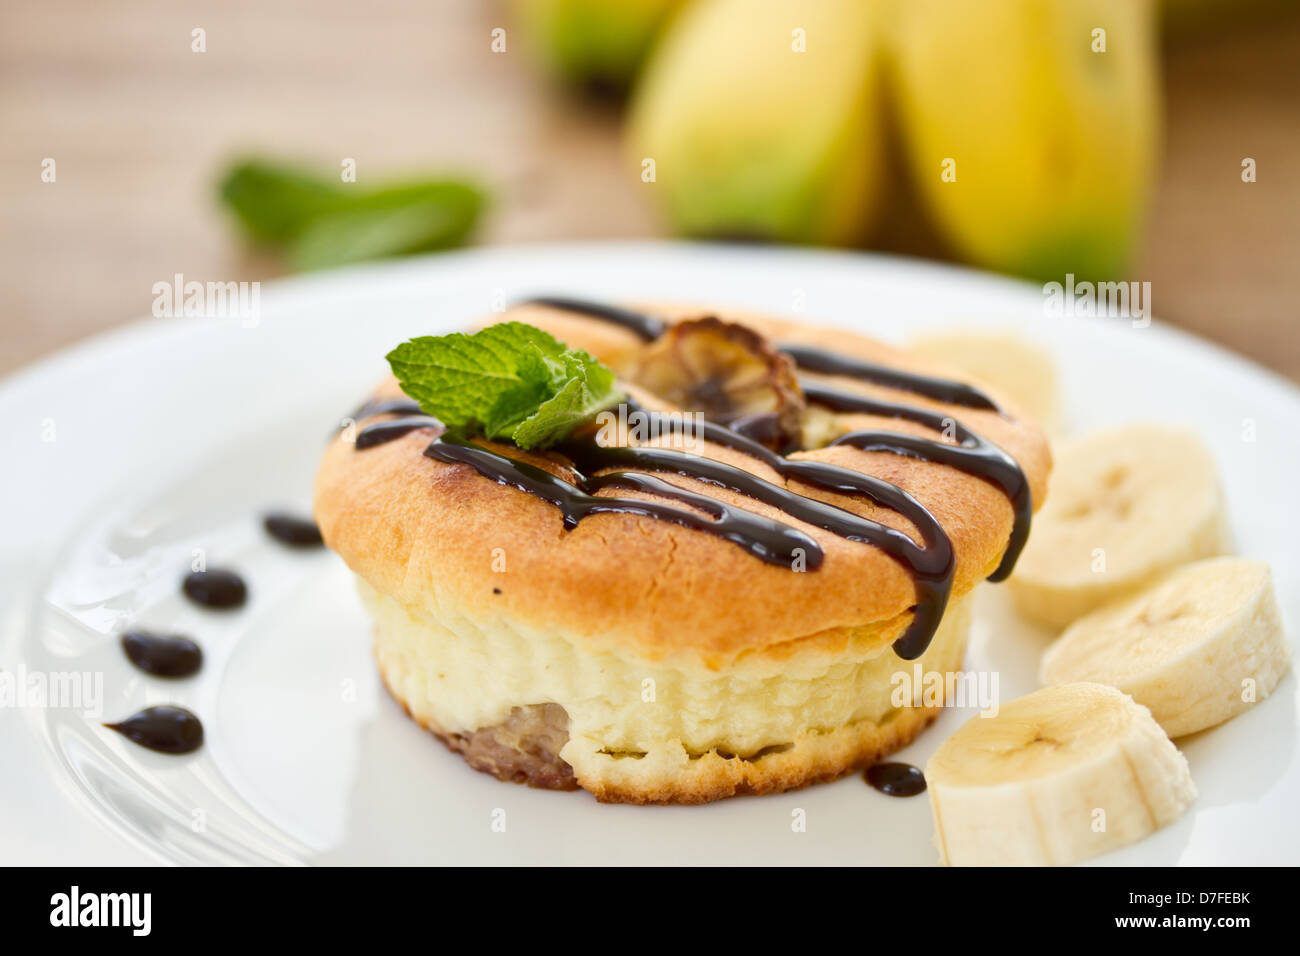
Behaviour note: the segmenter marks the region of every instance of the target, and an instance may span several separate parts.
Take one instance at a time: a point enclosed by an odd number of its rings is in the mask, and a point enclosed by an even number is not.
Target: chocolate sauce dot
[[[182,588],[185,595],[195,602],[206,607],[221,609],[235,608],[243,605],[247,598],[247,586],[240,576],[230,571],[215,569],[211,570],[191,572],[184,578]]]
[[[199,718],[186,709],[172,705],[159,705],[144,709],[117,723],[106,723],[104,726],[121,734],[138,745],[160,752],[171,754],[182,754],[194,751],[202,745],[204,738],[204,729]]]
[[[144,671],[159,677],[184,677],[196,673],[202,665],[202,652],[200,646],[193,640],[182,635],[164,635],[136,629],[122,634],[121,643],[126,655],[135,666]]]
[[[266,514],[263,520],[263,526],[268,534],[283,544],[293,548],[315,548],[323,546],[323,540],[319,529],[313,521],[285,513],[276,513]]]
[[[917,767],[901,762],[887,762],[873,765],[865,771],[864,777],[871,786],[887,795],[901,797],[914,796],[926,791],[927,785],[923,772]]]

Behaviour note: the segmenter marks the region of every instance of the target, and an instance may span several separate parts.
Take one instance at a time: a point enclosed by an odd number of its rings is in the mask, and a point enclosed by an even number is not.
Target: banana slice
[[[942,744],[925,768],[941,861],[948,865],[1065,865],[1136,842],[1180,817],[1197,795],[1185,760],[1146,709],[1115,689],[1093,682],[1051,686],[1003,705],[995,718],[974,717]]]
[[[1058,380],[1054,361],[1045,349],[1011,331],[981,331],[955,329],[919,336],[908,342],[909,351],[964,372],[995,387],[1049,432],[1059,431],[1061,420]]]
[[[1092,433],[1065,441],[1054,448],[1054,466],[1044,506],[1035,518],[1030,538],[1009,584],[1018,611],[1035,621],[1060,629],[1108,601],[1132,594],[1175,566],[1228,552],[1231,540],[1214,458],[1193,433],[1156,425],[1135,425]]]
[[[1209,728],[1241,714],[1273,691],[1290,666],[1290,651],[1284,634],[1268,566],[1261,562],[1229,557],[1203,561],[1175,570],[1147,591],[1101,609],[1076,622],[1044,654],[1039,675],[1045,684],[1092,681],[1114,686],[1147,708],[1171,738]]]
[[[745,326],[708,316],[677,323],[646,348],[626,372],[628,379],[676,406],[703,414],[707,419],[736,429],[778,451],[799,443],[805,402],[791,360],[772,347],[763,337]]]

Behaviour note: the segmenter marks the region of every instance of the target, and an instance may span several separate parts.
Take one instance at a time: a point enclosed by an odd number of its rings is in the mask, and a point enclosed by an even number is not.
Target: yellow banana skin
[[[1044,279],[1061,279],[1067,272],[1088,280],[1122,278],[1128,267],[1147,203],[1158,148],[1160,107],[1153,6],[1145,0],[909,0],[894,5],[892,74],[911,173],[927,209],[958,254],[978,266]]]
[[[878,115],[878,5],[860,0],[809,0],[796,4],[778,0],[702,0],[687,7],[665,35],[636,91],[629,126],[632,159],[645,182],[646,160],[653,161],[654,181],[646,183],[674,229],[687,235],[756,238],[802,243],[848,244],[860,240],[869,226],[880,174]]]

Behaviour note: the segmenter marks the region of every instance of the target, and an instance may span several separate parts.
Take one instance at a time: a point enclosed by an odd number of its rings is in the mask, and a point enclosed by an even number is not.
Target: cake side
[[[469,608],[445,608],[436,620],[403,606],[360,581],[362,598],[375,623],[375,657],[385,684],[410,715],[476,768],[507,780],[560,790],[580,786],[605,801],[641,803],[698,803],[742,793],[774,792],[844,775],[909,743],[936,715],[943,695],[912,701],[896,674],[959,672],[969,630],[970,598],[951,604],[927,652],[915,662],[901,662],[887,645],[836,654],[817,647],[787,648],[784,654],[757,651],[720,673],[702,664],[650,662],[625,652],[590,653],[559,633],[479,619]]]

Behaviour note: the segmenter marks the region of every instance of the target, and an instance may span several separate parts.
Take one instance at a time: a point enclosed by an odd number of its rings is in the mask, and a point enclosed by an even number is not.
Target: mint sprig
[[[504,322],[471,334],[461,333],[419,337],[401,344],[386,357],[404,392],[419,403],[422,409],[453,429],[482,433],[486,438],[506,439],[525,449],[544,448],[566,438],[573,430],[626,397],[616,386],[614,373],[582,349],[571,349],[541,329],[521,322]]]
[[[356,183],[345,184],[286,163],[251,159],[235,164],[221,180],[220,195],[252,241],[282,246],[292,264],[298,269],[316,269],[357,261],[449,248],[465,243],[486,204],[484,193],[472,184],[454,179],[434,179],[393,183],[372,187]]]

